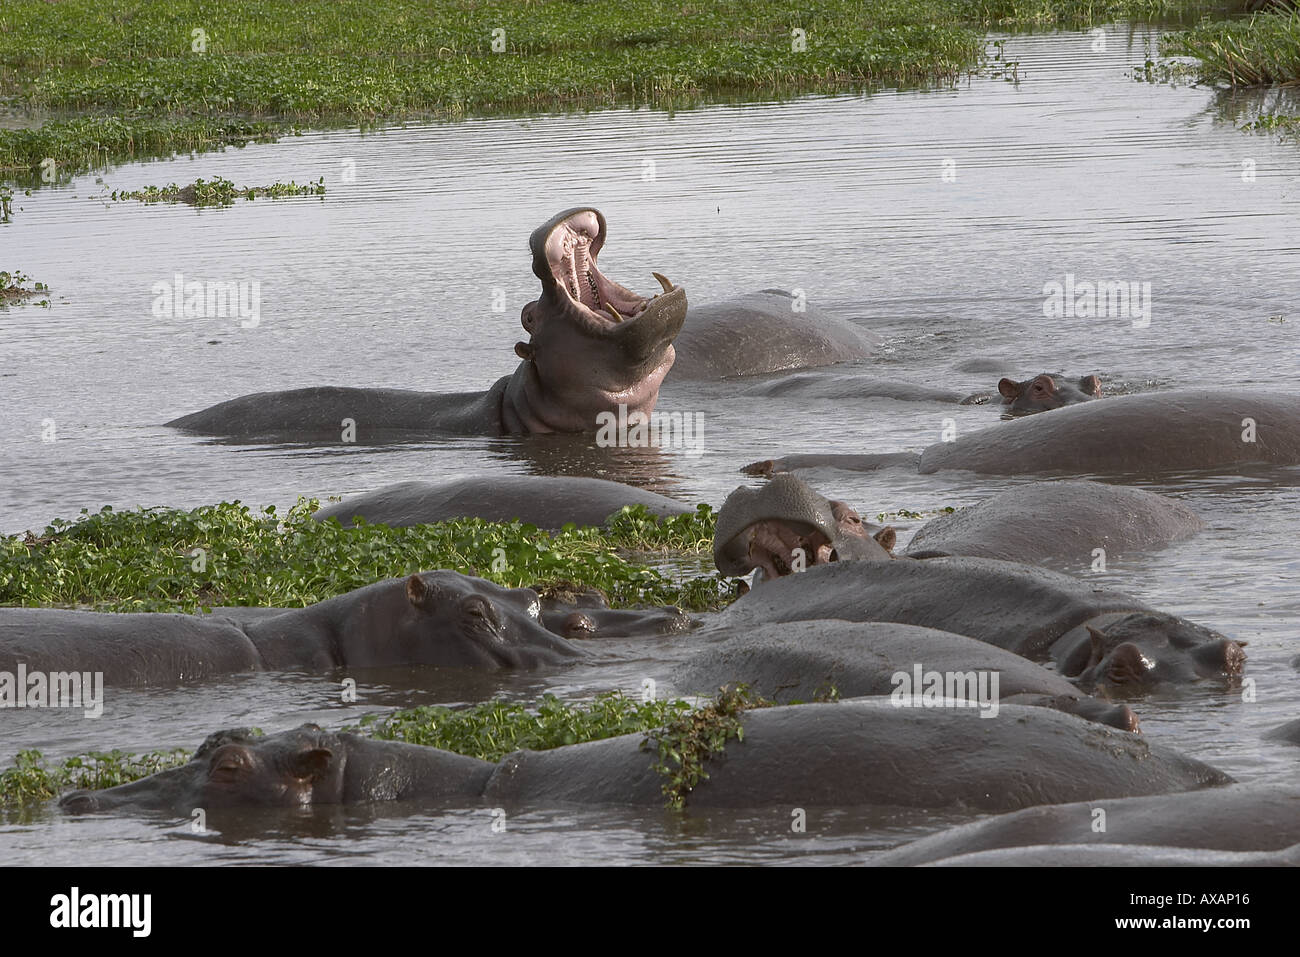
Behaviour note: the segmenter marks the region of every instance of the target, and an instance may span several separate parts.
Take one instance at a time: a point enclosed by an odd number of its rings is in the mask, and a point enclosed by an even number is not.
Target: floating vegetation
[[[18,270],[10,271],[0,270],[0,309],[13,302],[25,301],[42,294],[48,293],[48,286],[40,282],[35,282],[28,276]],[[50,305],[48,298],[38,300],[35,304],[47,307]],[[33,283],[29,288],[28,283]]]
[[[633,562],[622,553],[654,541],[660,550],[675,551],[698,569],[698,556],[711,548],[714,518],[707,505],[690,515],[658,520],[641,505],[623,510],[612,529],[569,526],[553,534],[519,522],[499,523],[468,519],[402,528],[365,524],[345,529],[334,519],[322,522],[310,517],[320,503],[302,499],[284,515],[271,506],[256,511],[236,501],[191,509],[150,508],[118,512],[108,507],[74,521],[56,520],[41,534],[0,536],[0,605],[82,606],[119,611],[193,611],[202,606],[235,605],[302,607],[390,577],[441,568],[479,575],[507,587],[577,584],[599,590],[613,606],[674,604],[689,610],[716,608],[731,598],[727,580],[718,574],[674,580],[663,571]]]
[[[325,195],[324,176],[316,182],[300,186],[294,182],[286,184],[277,182],[269,186],[236,188],[232,181],[219,177],[209,181],[201,179],[181,188],[174,183],[164,187],[147,186],[142,189],[130,191],[124,190],[111,192],[110,198],[115,201],[137,200],[146,203],[181,203],[200,207],[233,205],[237,199],[253,200],[260,196],[274,198],[304,195]]]
[[[27,749],[18,752],[13,766],[0,772],[0,806],[12,806],[54,799],[64,790],[79,789],[99,790],[131,782],[163,770],[183,765],[190,760],[191,752],[181,749],[135,754],[114,750],[110,752],[91,752],[69,758],[53,766],[48,765],[39,750]]]

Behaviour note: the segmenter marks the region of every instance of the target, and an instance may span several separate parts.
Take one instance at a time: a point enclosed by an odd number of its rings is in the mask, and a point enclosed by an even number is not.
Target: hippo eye
[[[215,752],[210,762],[209,771],[210,776],[216,778],[233,778],[248,772],[251,768],[251,762],[248,755],[242,748],[232,747],[225,747]]]
[[[462,613],[473,628],[495,631],[499,629],[499,621],[495,610],[489,602],[478,596],[471,596],[462,605]]]

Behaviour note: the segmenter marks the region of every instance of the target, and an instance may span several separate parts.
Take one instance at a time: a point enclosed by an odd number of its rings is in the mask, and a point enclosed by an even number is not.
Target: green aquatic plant
[[[254,200],[259,196],[274,198],[303,195],[325,195],[324,176],[314,183],[299,185],[292,181],[288,184],[276,182],[268,186],[236,188],[232,181],[218,177],[208,182],[201,178],[182,188],[173,183],[163,187],[147,186],[139,190],[111,191],[110,198],[114,201],[124,201],[132,199],[146,203],[166,202],[187,204],[200,207],[233,205],[236,199]]]
[[[184,749],[136,754],[115,750],[108,752],[91,752],[71,757],[51,767],[38,750],[26,749],[18,752],[13,766],[0,772],[0,806],[13,806],[50,800],[66,790],[77,789],[97,790],[124,784],[188,762],[193,754]]]
[[[659,728],[691,709],[691,704],[682,700],[636,701],[616,691],[599,695],[589,704],[568,704],[547,693],[533,710],[522,703],[496,700],[461,709],[438,706],[424,706],[383,715],[366,715],[357,729],[376,738],[434,747],[496,763],[514,750],[543,750]]]
[[[1210,22],[1168,36],[1163,40],[1162,50],[1166,55],[1189,56],[1199,60],[1199,74],[1202,79],[1237,87],[1300,82],[1300,10],[1278,10],[1243,19]]]
[[[211,605],[305,606],[387,578],[439,567],[481,576],[510,587],[572,583],[600,591],[613,606],[674,604],[692,611],[718,607],[728,599],[727,583],[723,576],[690,574],[712,533],[712,515],[704,510],[666,522],[665,532],[650,531],[658,521],[642,505],[622,514],[618,531],[571,526],[553,534],[519,522],[499,523],[468,519],[402,528],[365,524],[343,529],[337,520],[317,521],[311,517],[319,502],[302,499],[286,513],[227,502],[185,510],[166,508],[84,511],[78,521],[55,520],[40,534],[0,536],[0,605],[82,606],[115,611],[189,611]],[[661,549],[678,549],[652,569],[624,556],[634,546],[643,546],[652,536]],[[681,571],[673,575],[673,560],[683,560]]]
[[[27,275],[18,270],[9,271],[0,269],[0,307],[16,302],[28,300],[43,293],[48,293],[48,286],[40,282],[35,282]],[[49,306],[49,299],[37,300],[38,305]],[[32,283],[29,289],[27,283]]]
[[[648,733],[643,746],[656,746],[659,758],[653,768],[664,777],[662,792],[668,807],[675,810],[683,809],[692,790],[709,777],[704,763],[711,757],[721,754],[730,740],[743,741],[744,731],[741,716],[746,710],[770,706],[774,703],[754,694],[746,684],[722,686],[712,703],[700,708],[682,711],[672,716],[664,726]]]

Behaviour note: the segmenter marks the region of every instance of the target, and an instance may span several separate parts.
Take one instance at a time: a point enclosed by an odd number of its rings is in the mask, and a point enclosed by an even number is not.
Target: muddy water
[[[947,416],[963,431],[994,423],[991,408],[877,400],[755,399],[734,385],[667,385],[660,408],[704,414],[704,452],[595,450],[586,439],[446,438],[392,446],[281,447],[212,444],[159,427],[160,422],[238,394],[319,384],[457,390],[484,387],[513,368],[519,309],[537,293],[526,253],[527,232],[559,209],[586,203],[603,209],[611,229],[601,268],[633,289],[652,290],[651,269],[669,274],[699,304],[760,287],[803,288],[810,298],[886,337],[876,358],[845,370],[967,391],[992,388],[998,373],[957,371],[970,358],[989,357],[1004,371],[1094,373],[1119,390],[1229,384],[1295,386],[1300,368],[1300,148],[1236,131],[1260,101],[1133,80],[1154,41],[1146,31],[1112,28],[1100,54],[1085,33],[1006,38],[1015,78],[974,79],[952,91],[887,93],[701,109],[672,116],[643,111],[310,134],[218,155],[132,165],[21,199],[14,224],[0,227],[0,257],[52,286],[54,308],[0,312],[0,530],[11,534],[87,508],[198,504],[224,499],[289,505],[297,495],[347,494],[393,482],[481,473],[601,474],[715,506],[740,480],[739,465],[785,452],[915,450],[937,440]],[[6,861],[98,863],[257,861],[383,862],[850,861],[963,818],[886,809],[813,813],[806,835],[790,834],[788,809],[717,815],[552,808],[511,817],[506,833],[493,833],[487,810],[387,807],[242,817],[200,837],[176,819],[65,819],[47,807],[0,826]],[[1297,773],[1300,751],[1260,741],[1260,734],[1300,711],[1296,672],[1298,475],[1182,476],[1157,486],[1196,507],[1210,527],[1197,538],[1154,555],[1113,556],[1101,580],[1247,641],[1258,701],[1210,688],[1140,703],[1145,732],[1249,781]],[[339,702],[337,676],[256,675],[190,688],[116,693],[99,721],[61,712],[5,711],[0,718],[0,764],[28,746],[57,757],[90,749],[191,747],[218,726],[253,725],[275,732],[310,719],[335,728],[387,707],[555,692],[575,697],[664,677],[690,644],[680,639],[651,648],[622,647],[577,670],[496,679],[407,672],[365,674],[358,704]],[[871,513],[968,504],[1003,486],[1005,479],[825,471],[808,478]],[[104,191],[221,175],[243,185],[326,176],[328,195],[207,210],[104,202]],[[258,324],[155,318],[153,285],[174,278],[259,282]],[[1150,283],[1150,321],[1044,317],[1044,284],[1075,279]],[[1090,555],[1063,567],[1086,574]]]

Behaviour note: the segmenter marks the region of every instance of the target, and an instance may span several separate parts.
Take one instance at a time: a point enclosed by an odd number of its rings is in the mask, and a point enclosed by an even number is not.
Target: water
[[[1097,373],[1111,390],[1246,384],[1294,389],[1300,366],[1300,148],[1236,130],[1262,99],[1136,82],[1129,74],[1156,44],[1147,30],[1111,27],[1104,54],[1082,32],[1005,38],[1018,80],[972,79],[953,91],[885,93],[706,108],[674,115],[630,111],[305,135],[217,155],[135,164],[21,198],[14,223],[0,228],[0,258],[50,285],[55,308],[18,307],[0,314],[0,532],[13,533],[108,504],[190,506],[225,499],[267,504],[481,472],[602,475],[715,506],[741,481],[741,464],[791,452],[916,450],[937,440],[947,416],[963,431],[995,423],[994,410],[887,400],[746,399],[733,384],[667,384],[660,408],[704,413],[706,451],[592,449],[590,439],[441,437],[402,445],[315,447],[216,444],[161,428],[159,422],[244,393],[321,384],[451,390],[482,388],[514,368],[519,309],[537,294],[525,245],[530,229],[566,206],[595,204],[610,221],[602,270],[638,291],[654,289],[651,269],[667,274],[700,303],[767,286],[793,289],[886,337],[874,359],[843,369],[966,391],[990,390],[996,376],[954,369],[969,358],[993,357],[1015,372]],[[492,833],[487,810],[386,807],[252,817],[200,838],[182,821],[117,817],[71,822],[46,807],[11,817],[0,829],[6,861],[47,863],[336,862],[851,861],[965,817],[884,809],[813,812],[805,835],[791,835],[787,810],[676,816],[619,809],[550,809],[512,817],[506,834]],[[1156,554],[1113,557],[1102,581],[1247,641],[1258,700],[1208,688],[1139,702],[1145,733],[1249,781],[1296,773],[1299,751],[1259,741],[1261,732],[1296,716],[1297,532],[1298,485],[1286,471],[1269,476],[1185,476],[1148,486],[1179,496],[1208,520],[1205,533]],[[27,746],[57,757],[92,749],[192,747],[215,728],[256,724],[271,733],[310,720],[337,728],[373,711],[424,703],[637,689],[690,651],[689,639],[677,639],[569,670],[498,678],[403,672],[362,675],[360,702],[340,703],[338,676],[251,675],[190,689],[119,692],[100,722],[61,712],[6,711],[0,721],[0,762]],[[822,471],[807,476],[823,491],[871,513],[969,504],[1004,486],[1007,479]],[[205,209],[106,203],[104,191],[223,176],[243,185],[326,177],[328,196]],[[174,277],[261,282],[261,323],[154,319],[152,285]],[[1043,286],[1070,273],[1080,280],[1150,282],[1153,309],[1147,329],[1121,319],[1045,319]],[[921,522],[898,521],[904,540]]]

